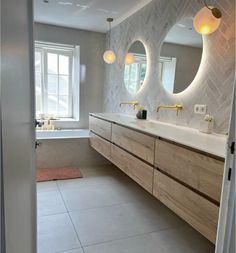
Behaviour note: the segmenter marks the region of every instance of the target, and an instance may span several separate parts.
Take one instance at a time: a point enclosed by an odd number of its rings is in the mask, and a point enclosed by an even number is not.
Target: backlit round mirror
[[[147,66],[147,60],[145,47],[141,41],[135,41],[130,47],[126,55],[125,60],[124,78],[124,82],[125,86],[129,93],[133,95],[137,93],[139,91],[143,84],[145,79]]]
[[[173,94],[179,93],[183,91],[191,84],[194,79],[196,75],[201,61],[202,55],[202,48],[203,44],[202,40],[202,36],[194,30],[193,25],[193,18],[184,18],[172,27],[163,42],[160,54],[159,65],[159,71],[162,83],[165,89],[169,92]]]

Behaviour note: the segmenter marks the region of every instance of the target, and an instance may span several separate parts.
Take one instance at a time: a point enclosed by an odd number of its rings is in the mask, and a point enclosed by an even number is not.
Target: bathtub
[[[36,139],[38,140],[42,140],[59,139],[72,139],[85,138],[89,138],[89,130],[87,129],[74,129],[70,130],[37,130],[36,133]]]
[[[39,144],[36,150],[37,168],[49,168],[72,167],[86,167],[109,164],[109,162],[98,153],[90,147],[89,142],[89,129],[74,129],[72,130],[36,130],[36,138]]]

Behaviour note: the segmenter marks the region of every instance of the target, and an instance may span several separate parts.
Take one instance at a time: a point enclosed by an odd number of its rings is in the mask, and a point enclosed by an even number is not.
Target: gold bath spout
[[[170,106],[159,106],[157,107],[157,111],[158,113],[160,109],[163,108],[176,109],[177,117],[179,112],[179,111],[183,109],[183,105],[177,104],[176,105]]]
[[[135,110],[136,106],[140,105],[139,104],[139,101],[128,101],[126,102],[122,102],[120,103],[120,107],[123,105],[132,105]]]

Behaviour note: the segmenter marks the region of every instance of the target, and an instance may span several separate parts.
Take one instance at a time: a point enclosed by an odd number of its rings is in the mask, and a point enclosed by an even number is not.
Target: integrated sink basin
[[[208,153],[220,157],[224,158],[226,153],[227,135],[211,134],[207,134],[203,133],[196,129],[191,128],[152,120],[140,120],[133,116],[124,114],[116,113],[91,113],[92,116],[114,123],[137,130],[144,133],[157,137],[165,139],[185,145]]]

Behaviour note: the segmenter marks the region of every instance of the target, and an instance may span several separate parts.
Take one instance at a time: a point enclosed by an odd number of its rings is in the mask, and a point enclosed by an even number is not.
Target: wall
[[[221,26],[216,32],[203,38],[204,47],[201,65],[197,75],[188,89],[179,94],[173,95],[168,93],[161,85],[157,66],[160,53],[160,47],[166,35],[173,25],[182,18],[188,16],[194,16],[198,10],[203,7],[201,1],[191,0],[153,0],[153,1],[127,19],[118,26],[113,28],[111,34],[111,44],[113,49],[117,55],[117,60],[115,64],[106,67],[105,83],[104,90],[104,111],[109,112],[119,112],[134,113],[130,108],[119,108],[119,102],[133,99],[138,100],[148,109],[148,113],[150,118],[171,123],[198,128],[201,116],[193,114],[194,104],[207,104],[209,113],[215,117],[215,132],[220,133],[224,133],[228,132],[233,83],[235,71],[235,64],[234,60],[235,52],[235,1],[227,0],[207,1],[212,4],[220,8],[223,14]],[[147,50],[149,60],[147,78],[141,90],[133,98],[127,91],[123,83],[124,58],[127,50],[132,42],[138,39],[143,41]],[[180,103],[184,105],[184,109],[177,118],[175,110],[162,110],[156,114],[156,107],[159,105],[171,105],[176,103]]]
[[[53,168],[74,167],[84,167],[105,165],[110,163],[98,153],[89,146],[89,138],[82,138],[80,139],[66,139],[44,140],[40,140],[41,144],[37,150],[37,168]]]
[[[35,23],[34,28],[34,32],[35,40],[57,43],[77,45],[81,46],[80,47],[80,62],[81,66],[80,73],[81,78],[80,83],[80,109],[80,118],[79,122],[70,122],[66,125],[64,124],[62,125],[71,128],[88,128],[88,112],[101,112],[103,104],[103,96],[104,74],[104,64],[102,56],[104,52],[105,40],[105,34],[74,29],[61,27],[57,26]]]
[[[177,59],[176,64],[176,70],[174,86],[174,93],[178,93],[186,89],[188,86],[193,80],[198,70],[201,61],[202,53],[202,49],[200,48],[180,45],[168,43],[164,43],[161,49],[161,56],[172,57],[173,57]]]

